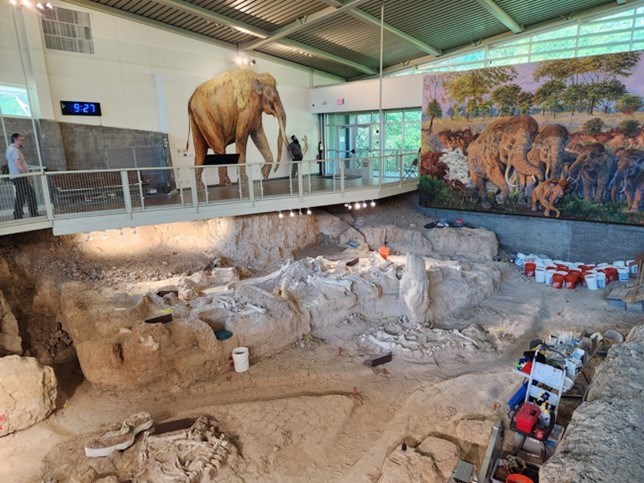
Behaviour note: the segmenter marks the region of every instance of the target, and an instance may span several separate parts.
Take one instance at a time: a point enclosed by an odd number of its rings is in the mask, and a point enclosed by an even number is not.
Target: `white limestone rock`
[[[4,355],[13,354],[22,355],[23,351],[22,346],[22,340],[19,334],[19,329],[17,321],[8,303],[4,297],[3,293],[0,289],[0,357]]]
[[[433,314],[430,308],[430,302],[429,280],[425,268],[425,263],[422,257],[412,254],[407,254],[407,262],[400,283],[400,299],[404,301],[408,309],[411,323],[418,323],[433,322]]]
[[[43,366],[34,358],[11,355],[0,358],[0,437],[29,427],[45,419],[54,410],[57,393],[57,381],[53,369],[48,366]]]

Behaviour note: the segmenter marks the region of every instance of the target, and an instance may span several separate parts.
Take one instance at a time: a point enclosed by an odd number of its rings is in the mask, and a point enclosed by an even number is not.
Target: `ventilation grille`
[[[54,9],[46,11],[44,15],[41,19],[42,30],[45,41],[45,45],[47,49],[89,54],[94,54],[94,48],[89,13],[56,7]]]

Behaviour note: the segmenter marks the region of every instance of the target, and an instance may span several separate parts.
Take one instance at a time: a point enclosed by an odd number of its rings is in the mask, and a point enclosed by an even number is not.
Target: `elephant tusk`
[[[518,182],[517,184],[513,184],[510,180],[509,175],[509,173],[512,168],[510,164],[508,164],[507,166],[506,164],[505,176],[504,174],[505,180],[507,185],[513,188],[519,187],[518,186]]]

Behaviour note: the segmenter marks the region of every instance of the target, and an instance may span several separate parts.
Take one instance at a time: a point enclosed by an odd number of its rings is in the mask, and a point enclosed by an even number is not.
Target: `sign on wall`
[[[635,224],[643,224],[644,158],[644,63],[640,52],[624,53],[431,75],[424,77],[423,94],[423,123],[420,192],[423,205],[435,207]]]

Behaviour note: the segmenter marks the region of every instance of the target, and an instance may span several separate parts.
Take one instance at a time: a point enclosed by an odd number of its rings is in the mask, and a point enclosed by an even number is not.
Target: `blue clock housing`
[[[92,116],[101,116],[101,108],[100,103],[96,102],[72,101],[60,101],[61,109],[63,115]]]

